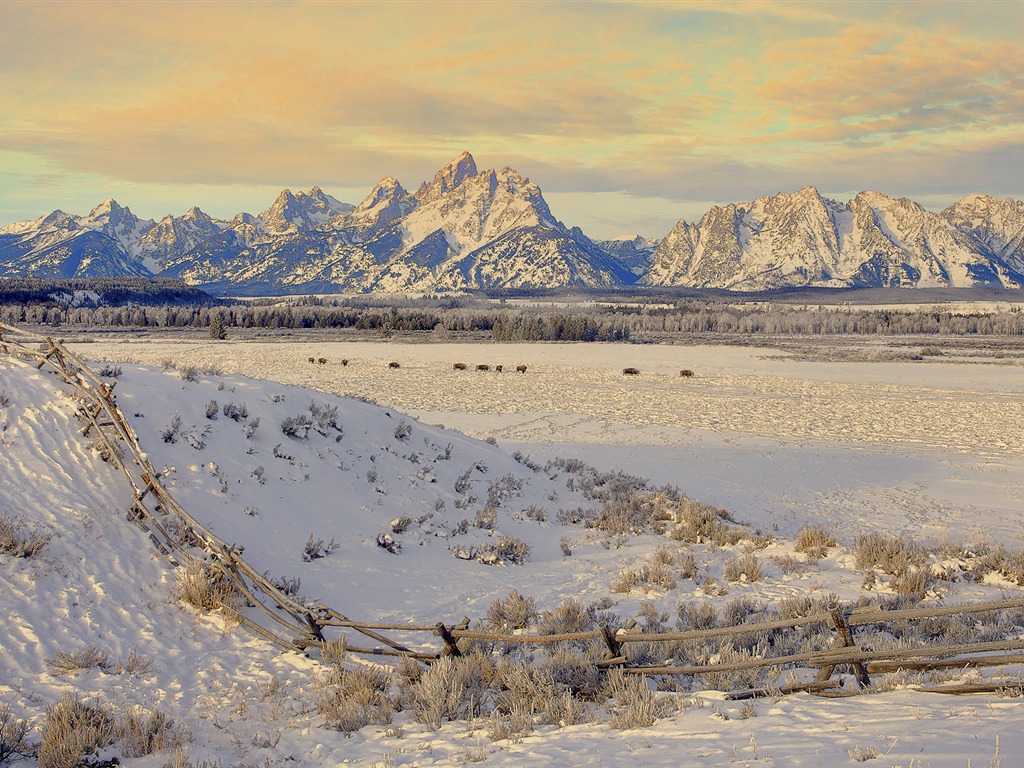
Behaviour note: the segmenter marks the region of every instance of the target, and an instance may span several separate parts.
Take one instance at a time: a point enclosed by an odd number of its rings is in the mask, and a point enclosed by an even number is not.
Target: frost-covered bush
[[[120,366],[116,365],[112,365],[108,363],[104,365],[97,371],[97,375],[104,378],[116,378],[122,376],[122,370]]]
[[[537,628],[538,634],[546,635],[575,633],[587,631],[593,628],[594,623],[593,618],[583,607],[579,600],[575,598],[567,598],[552,611],[542,611]]]
[[[472,470],[465,470],[456,480],[454,484],[454,489],[456,493],[463,494],[467,492],[470,488]]]
[[[232,608],[238,604],[238,592],[217,570],[201,562],[192,561],[176,571],[175,595],[180,600],[200,610],[212,610],[222,606]]]
[[[524,564],[528,559],[532,548],[525,542],[511,535],[503,535],[492,543],[487,543],[476,550],[474,557],[479,562],[490,565],[517,564]]]
[[[876,532],[872,532],[856,537],[854,548],[855,564],[858,569],[865,571],[876,569],[894,576],[901,576],[912,566],[922,567],[927,559],[927,554],[923,547],[901,537]]]
[[[806,525],[798,532],[794,542],[794,551],[805,554],[811,559],[817,560],[825,556],[829,548],[838,546],[838,541],[833,535],[818,526]]]
[[[337,443],[343,439],[344,431],[338,420],[338,408],[336,405],[332,406],[320,406],[315,403],[311,403],[309,409],[313,422],[313,429],[319,434],[325,437],[333,437]]]
[[[180,435],[182,424],[182,417],[175,411],[171,416],[171,420],[169,426],[162,431],[161,436],[163,442],[171,444],[176,443]]]
[[[393,706],[386,694],[390,681],[390,673],[382,667],[363,668],[351,670],[332,666],[317,682],[318,691],[317,710],[323,716],[326,725],[349,734],[371,724],[381,725],[390,723],[393,715]]]
[[[535,598],[521,595],[518,591],[512,590],[506,598],[497,600],[491,603],[485,616],[485,622],[491,628],[504,632],[526,628],[534,623],[539,616]]]
[[[692,543],[703,543],[710,542],[718,546],[724,546],[737,543],[749,534],[746,528],[736,525],[727,511],[710,506],[689,498],[683,497],[679,501],[674,526],[670,533],[671,538],[677,541]]]
[[[327,556],[341,546],[332,538],[330,542],[326,543],[321,539],[315,539],[312,532],[303,548],[302,559],[308,562],[312,560]]]
[[[115,726],[116,737],[120,744],[123,756],[129,758],[143,757],[159,750],[169,748],[183,742],[183,736],[175,726],[173,718],[158,708],[148,712],[131,709],[121,715],[117,720]]]
[[[21,520],[11,516],[5,512],[0,512],[0,552],[5,552],[16,557],[26,558],[33,557],[49,542],[49,535],[28,530]]]
[[[474,527],[484,530],[494,530],[497,522],[497,510],[492,507],[488,506],[477,511],[474,522]]]
[[[515,477],[511,472],[505,475],[496,479],[489,484],[486,505],[489,507],[498,507],[505,499],[520,495],[524,484],[523,479]]]
[[[281,423],[281,430],[287,436],[294,439],[305,439],[308,435],[309,431],[313,425],[312,419],[304,413],[291,417],[286,417]]]
[[[109,659],[106,653],[100,650],[94,645],[75,651],[58,650],[44,661],[51,675],[62,675],[71,674],[90,669],[97,668],[105,670],[110,667]]]
[[[241,422],[248,417],[247,407],[244,403],[240,405],[233,403],[226,403],[223,407],[223,414],[227,417],[237,422]]]
[[[404,442],[408,441],[412,433],[412,426],[402,418],[396,427],[393,434],[394,434],[395,439]]]
[[[190,382],[198,382],[201,372],[197,366],[191,365],[187,365],[179,368],[179,375],[182,380]]]
[[[47,707],[42,728],[42,741],[36,755],[40,768],[76,768],[85,763],[86,759],[113,742],[116,737],[113,717],[105,706],[86,703],[66,691],[58,703]]]
[[[648,687],[646,678],[641,675],[626,675],[620,668],[610,671],[606,687],[608,695],[614,701],[609,705],[612,715],[609,723],[612,728],[622,730],[648,727],[666,714],[666,708],[657,698],[654,692]]]
[[[9,704],[0,702],[0,766],[16,759],[28,757],[33,752],[27,738],[30,730],[28,721],[15,717],[13,707]]]
[[[762,575],[762,570],[756,556],[752,553],[738,557],[729,559],[725,562],[724,569],[724,577],[727,581],[734,582],[744,581],[751,582],[759,581]]]
[[[445,656],[435,662],[415,680],[405,686],[402,692],[402,699],[413,711],[416,719],[431,728],[439,729],[444,721],[464,719],[478,716],[483,710],[489,698],[489,692],[496,673],[493,661],[489,657],[476,653],[459,657]]]

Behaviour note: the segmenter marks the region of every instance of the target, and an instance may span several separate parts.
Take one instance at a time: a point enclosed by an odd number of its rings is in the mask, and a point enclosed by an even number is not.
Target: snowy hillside
[[[161,766],[170,761],[174,742],[196,762],[213,759],[224,765],[455,765],[482,761],[494,766],[677,764],[683,750],[689,765],[832,766],[883,752],[887,765],[963,768],[969,759],[980,765],[1024,747],[1012,723],[1021,715],[1021,699],[993,696],[962,700],[911,691],[907,685],[976,677],[976,671],[879,679],[885,693],[828,701],[800,694],[753,702],[729,702],[698,679],[677,682],[689,690],[657,693],[659,721],[644,730],[621,729],[616,701],[590,702],[566,722],[514,720],[493,692],[477,718],[432,726],[418,718],[413,700],[350,736],[323,702],[337,684],[319,664],[259,641],[218,613],[200,614],[174,599],[177,577],[142,532],[124,518],[130,495],[123,479],[89,447],[63,385],[28,364],[0,356],[0,510],[21,532],[46,542],[31,558],[0,551],[0,701],[39,732],[49,707],[66,692],[124,710],[162,711],[179,725],[165,746],[147,757],[127,754],[123,738],[102,752],[139,766]],[[631,618],[647,630],[684,625],[701,615],[758,617],[803,599],[891,599],[900,582],[890,573],[857,565],[853,530],[836,528],[837,543],[813,558],[792,541],[729,522],[735,541],[688,543],[655,530],[648,517],[616,529],[608,499],[655,499],[674,508],[674,491],[652,497],[643,482],[617,472],[594,470],[577,461],[536,461],[363,401],[181,365],[165,368],[109,364],[105,371],[144,449],[178,502],[221,537],[244,547],[247,561],[297,592],[365,620],[488,623],[493,607],[513,590],[536,601],[535,623],[551,623],[575,597],[582,618],[598,615],[616,626]],[[926,604],[1014,596],[1020,589],[998,573],[982,571],[982,553],[950,548],[929,550]],[[743,557],[756,558],[760,575],[729,576]],[[66,658],[92,649],[106,659],[87,665]],[[322,557],[303,557],[310,536],[323,541]],[[414,695],[396,671],[392,698]],[[1012,618],[986,632],[1019,633]],[[365,670],[368,663],[350,653],[342,665]],[[391,535],[397,553],[377,545],[380,533]],[[534,663],[553,664],[539,651]]]

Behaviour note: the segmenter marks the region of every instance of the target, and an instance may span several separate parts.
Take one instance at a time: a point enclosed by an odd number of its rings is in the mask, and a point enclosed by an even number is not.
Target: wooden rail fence
[[[837,606],[810,616],[698,630],[653,633],[640,631],[632,622],[614,632],[604,623],[594,630],[561,634],[502,633],[469,629],[469,618],[456,623],[410,624],[356,621],[319,602],[296,599],[281,590],[242,558],[242,548],[227,544],[190,515],[162,485],[160,476],[141,449],[137,436],[118,408],[113,390],[116,382],[107,383],[58,340],[0,323],[0,352],[35,362],[37,369],[48,367],[72,389],[85,425],[82,434],[92,438],[104,459],[122,471],[131,485],[133,500],[126,517],[147,532],[155,547],[176,567],[192,563],[211,568],[246,600],[245,608],[234,610],[235,618],[250,630],[283,648],[302,651],[324,647],[331,629],[350,629],[376,642],[375,647],[346,646],[347,652],[377,656],[406,657],[429,663],[447,655],[460,656],[470,641],[538,646],[556,643],[600,643],[605,657],[593,663],[600,669],[618,668],[627,674],[656,675],[698,675],[762,668],[802,667],[820,670],[813,682],[773,689],[771,693],[809,691],[825,695],[843,682],[833,676],[837,667],[849,667],[861,687],[871,685],[870,675],[905,670],[927,670],[1024,664],[1024,648],[1024,632],[1005,640],[875,650],[856,644],[853,629],[869,625],[1024,609],[1024,597],[957,605],[888,610],[872,605],[844,613]],[[629,650],[637,644],[680,643],[784,631],[815,626],[831,627],[832,647],[785,655],[693,664],[641,664],[633,660]],[[929,689],[949,693],[1019,689],[1021,684],[993,683]],[[389,636],[395,633],[426,633],[441,640],[403,644]],[[769,691],[757,689],[730,694],[736,699],[765,694]]]

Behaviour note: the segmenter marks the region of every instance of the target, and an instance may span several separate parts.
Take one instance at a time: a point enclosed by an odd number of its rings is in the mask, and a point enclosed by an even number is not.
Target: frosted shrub
[[[390,673],[379,667],[349,670],[333,668],[317,682],[320,692],[317,702],[317,711],[323,716],[326,725],[346,733],[350,733],[371,724],[388,724],[392,721],[393,707],[386,694],[390,681]]]
[[[680,602],[677,606],[677,627],[681,630],[701,630],[715,628],[718,624],[718,612],[712,603],[704,602],[697,603],[691,602]]]
[[[404,442],[408,441],[412,433],[412,426],[402,418],[394,431],[394,435],[395,439]]]
[[[624,568],[612,582],[611,587],[612,591],[620,593],[628,593],[635,587],[647,589],[656,588],[671,590],[677,586],[677,582],[672,576],[670,566],[656,559],[652,563],[643,564],[636,568]]]
[[[680,556],[677,563],[679,576],[682,578],[696,580],[699,574],[699,570],[695,556],[692,552],[687,551]]]
[[[488,657],[477,654],[460,657],[445,656],[434,663],[403,693],[403,702],[408,700],[417,720],[434,729],[438,729],[445,720],[469,719],[480,714],[488,697],[488,690],[495,674],[494,666]]]
[[[724,571],[724,577],[727,581],[734,582],[744,581],[751,582],[755,582],[759,581],[762,575],[762,571],[757,559],[752,553],[736,558],[730,558],[725,562]]]
[[[529,558],[531,548],[526,542],[510,535],[502,535],[496,542],[486,544],[477,552],[476,559],[485,564],[498,565],[508,563],[518,565],[525,563]]]
[[[307,415],[303,413],[292,417],[285,418],[281,423],[281,430],[288,437],[301,440],[306,438],[313,424],[311,418]]]
[[[37,751],[38,767],[43,768],[76,768],[84,763],[88,757],[115,741],[114,719],[105,707],[85,703],[68,693],[64,693],[58,703],[47,707],[42,728],[42,742]]]
[[[27,530],[22,521],[3,512],[0,515],[0,552],[5,552],[16,557],[28,558],[37,554],[49,540],[49,535]]]
[[[592,701],[600,701],[604,682],[604,673],[594,664],[593,654],[603,652],[599,650],[582,654],[577,650],[560,644],[544,659],[540,662],[540,666],[560,688],[583,700]]]
[[[313,428],[316,432],[325,437],[334,437],[336,442],[340,442],[344,436],[344,431],[338,420],[338,406],[319,406],[315,403],[311,403],[309,409],[313,422]]]
[[[182,380],[190,382],[198,382],[201,372],[199,368],[193,365],[186,365],[179,369],[179,375]]]
[[[122,370],[120,366],[107,363],[102,366],[97,372],[97,375],[104,378],[119,378],[122,374]]]
[[[29,732],[29,726],[26,720],[15,718],[12,706],[6,703],[0,703],[0,765],[18,758],[28,757],[31,753],[32,749],[26,738]]]
[[[838,546],[838,542],[834,536],[818,526],[808,525],[800,529],[793,544],[796,552],[805,554],[811,559],[817,560],[825,556],[829,548]]]
[[[324,557],[338,549],[341,546],[332,538],[330,542],[326,543],[321,539],[315,539],[312,532],[303,548],[302,559],[307,562]]]
[[[497,520],[497,510],[489,506],[477,511],[474,522],[475,527],[484,530],[494,530]]]
[[[524,596],[514,590],[506,598],[497,600],[490,604],[485,617],[485,621],[489,627],[499,631],[509,631],[527,628],[535,622],[539,616],[535,598]]]
[[[200,610],[211,610],[221,607],[233,608],[238,602],[238,594],[234,587],[215,569],[199,561],[192,561],[176,571],[175,596],[180,600]]]
[[[523,480],[514,476],[511,472],[505,475],[496,479],[489,484],[488,491],[488,495],[486,505],[489,507],[498,507],[506,499],[512,497],[521,495],[522,488],[524,484]]]
[[[454,484],[454,491],[459,494],[464,494],[470,489],[471,479],[471,470],[465,470],[456,480]]]
[[[182,741],[182,736],[174,727],[174,720],[163,711],[156,709],[148,713],[131,710],[121,716],[118,720],[115,727],[117,739],[121,742],[121,750],[124,757],[131,758],[143,757],[159,750],[171,747]]]
[[[901,576],[912,566],[923,566],[927,556],[925,550],[917,544],[900,537],[874,532],[857,536],[854,548],[856,568],[865,571],[876,569],[895,576]]]
[[[329,639],[324,641],[320,646],[321,652],[321,660],[324,664],[340,666],[347,653],[347,640],[346,636],[342,635],[335,639]]]
[[[225,416],[237,422],[241,422],[248,417],[247,405],[243,404],[239,405],[234,403],[226,403],[223,407],[222,411]]]
[[[701,543],[710,542],[718,546],[723,546],[737,543],[747,535],[747,530],[741,526],[735,525],[727,511],[703,504],[697,501],[683,497],[679,501],[675,525],[670,534],[673,540],[691,543]]]
[[[48,670],[52,675],[62,675],[71,674],[90,669],[97,668],[105,670],[110,666],[109,659],[106,653],[100,650],[93,644],[87,648],[76,651],[69,651],[59,650],[52,656],[44,660]]]
[[[612,713],[610,726],[615,729],[622,730],[648,727],[665,714],[665,708],[657,699],[653,691],[648,688],[646,679],[641,675],[625,675],[622,670],[616,669],[608,674],[607,690],[613,701],[609,706]]]
[[[583,608],[579,600],[575,598],[568,598],[552,611],[543,611],[537,626],[538,634],[546,635],[576,633],[593,629],[593,619]]]

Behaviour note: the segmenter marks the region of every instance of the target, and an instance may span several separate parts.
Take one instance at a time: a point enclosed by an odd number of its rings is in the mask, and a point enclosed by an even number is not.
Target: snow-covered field
[[[905,535],[935,548],[945,542],[1004,544],[1011,551],[1024,547],[1024,379],[1018,366],[944,361],[813,363],[761,348],[633,345],[499,345],[308,342],[183,341],[155,338],[71,344],[82,357],[118,364],[117,399],[175,498],[224,539],[244,545],[248,561],[277,578],[301,579],[301,592],[361,619],[481,622],[491,604],[516,589],[549,611],[570,596],[587,605],[606,600],[623,619],[666,610],[672,627],[679,604],[749,598],[767,605],[795,596],[878,599],[892,593],[882,574],[869,590],[851,551],[856,535],[871,530]],[[190,729],[189,759],[231,765],[483,765],[843,766],[873,755],[873,765],[914,767],[1012,765],[1024,751],[1021,699],[987,695],[959,698],[910,690],[927,678],[910,676],[893,690],[838,700],[799,694],[749,703],[726,701],[719,691],[660,692],[671,712],[647,730],[614,730],[600,706],[586,725],[541,725],[518,740],[491,740],[486,718],[429,728],[401,710],[390,725],[368,726],[351,736],[326,727],[316,709],[318,663],[278,650],[214,616],[198,614],[173,600],[174,575],[139,530],[124,520],[129,494],[125,481],[87,447],[62,386],[30,365],[0,357],[0,509],[52,537],[35,558],[0,557],[0,699],[38,727],[45,709],[67,690],[121,707],[160,708]],[[669,587],[613,591],[616,576],[649,560],[669,539],[651,534],[621,538],[558,522],[558,511],[589,504],[564,470],[535,471],[510,455],[516,450],[539,466],[554,458],[579,458],[603,470],[618,469],[717,506],[775,540],[756,552],[765,574],[757,582],[725,580],[723,565],[743,547],[693,546],[702,574]],[[959,579],[933,581],[928,602],[1020,596],[1021,588],[991,574],[981,582]],[[809,522],[834,532],[842,545],[805,569],[783,568],[798,530]],[[503,533],[531,546],[528,562],[494,566],[455,558],[452,551],[484,547]],[[91,646],[108,654],[108,668],[54,675],[46,661],[59,651]],[[375,537],[403,514],[412,518],[397,556],[376,546]],[[306,563],[300,555],[309,534],[340,545],[329,555]],[[473,524],[488,500],[498,513],[494,532]],[[172,759],[165,751],[123,762],[157,767]],[[120,671],[133,652],[151,660],[147,671]],[[504,372],[472,370],[483,362]],[[290,418],[298,436],[281,431]]]

